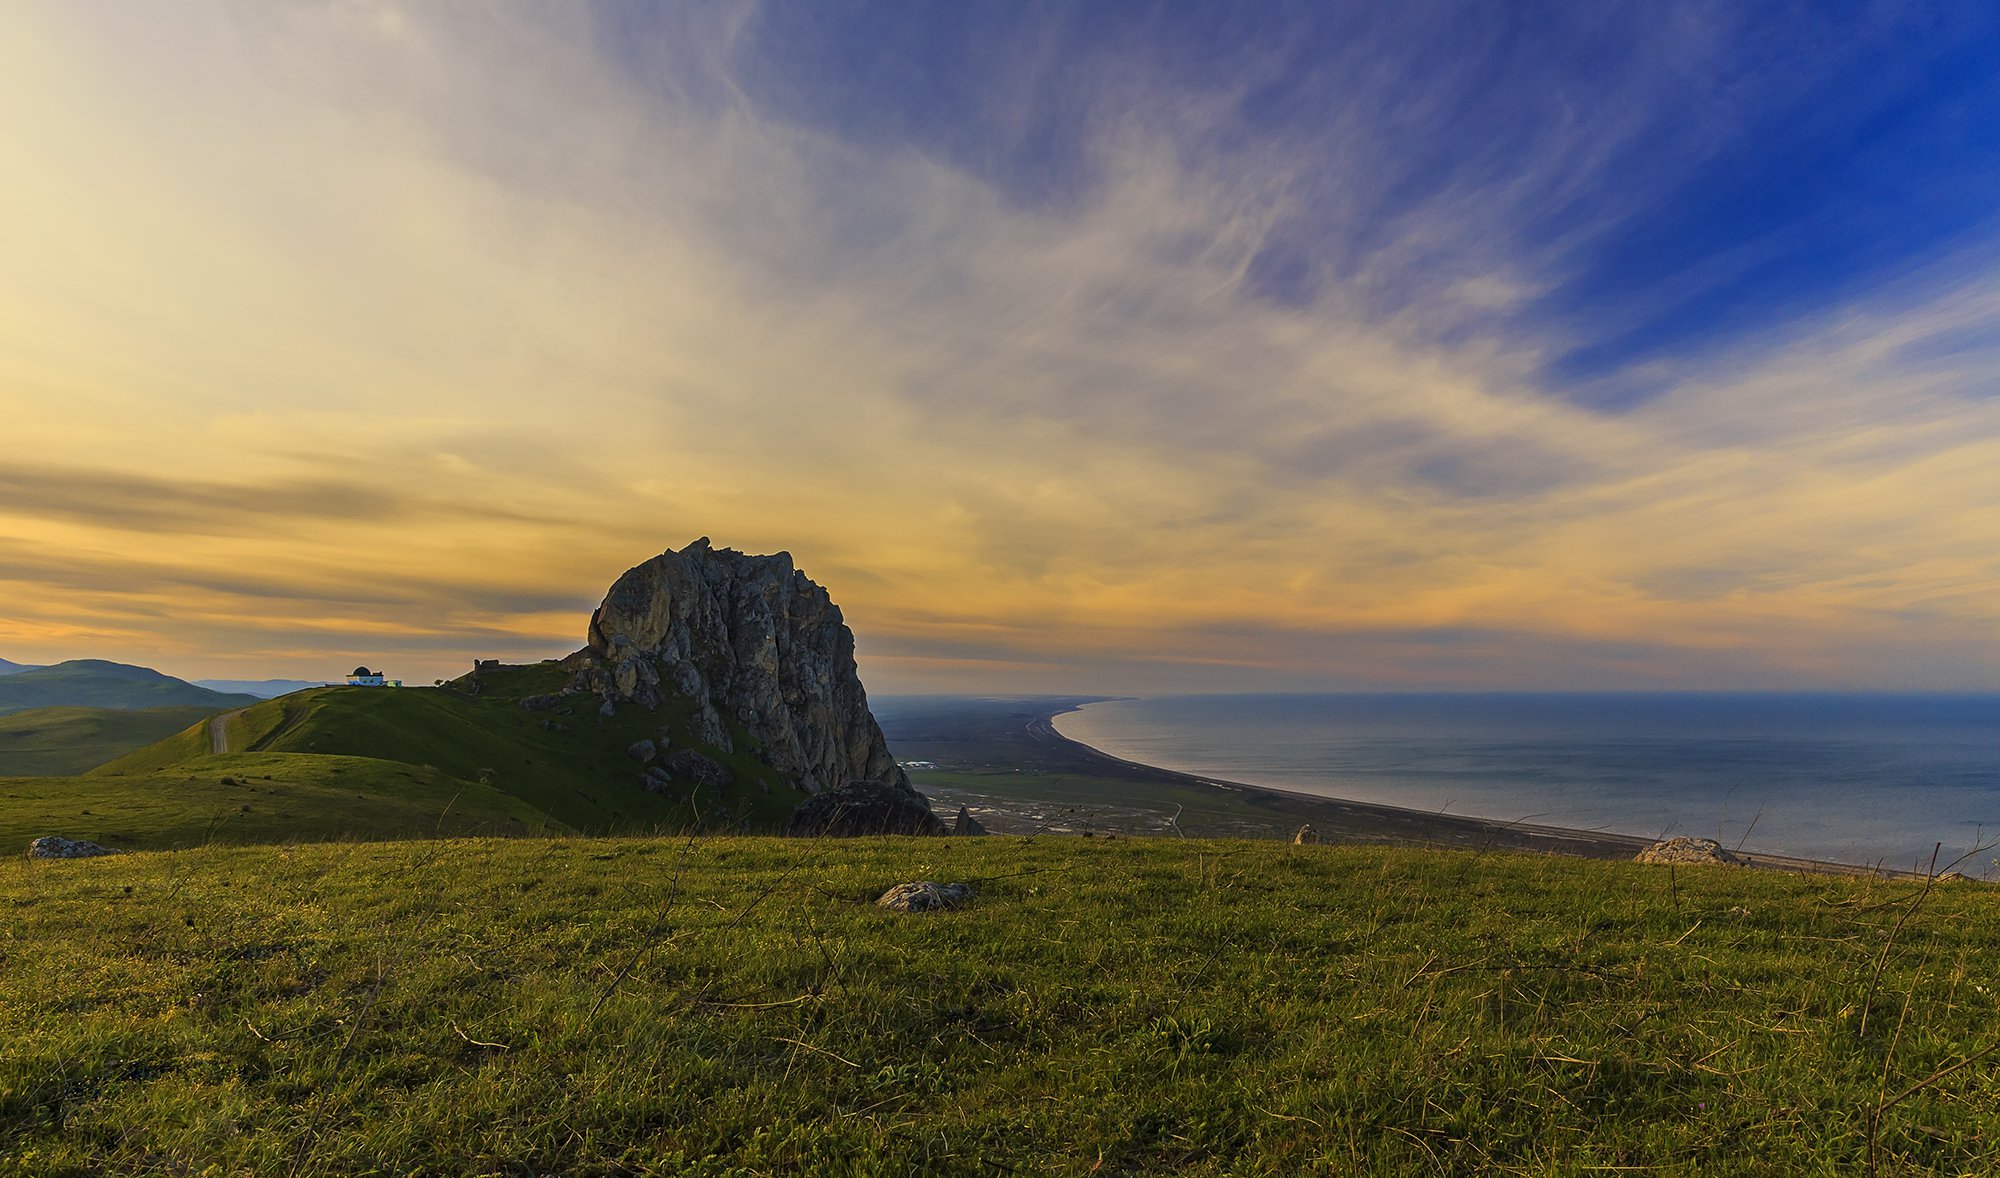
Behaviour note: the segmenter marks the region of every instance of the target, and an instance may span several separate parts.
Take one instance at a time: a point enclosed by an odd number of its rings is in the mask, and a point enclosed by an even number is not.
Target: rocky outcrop
[[[1293,841],[1294,845],[1317,845],[1322,842],[1322,838],[1309,823],[1301,826],[1295,834]]]
[[[1719,864],[1726,865],[1740,865],[1743,861],[1715,840],[1680,836],[1657,842],[1643,850],[1635,857],[1635,861],[1645,863],[1687,865]]]
[[[908,834],[931,835],[947,833],[944,825],[930,809],[926,799],[905,782],[893,786],[875,782],[864,782],[820,793],[797,806],[783,833],[801,837],[848,837],[883,834]]]
[[[575,689],[596,694],[608,715],[627,703],[654,709],[672,698],[692,703],[691,734],[697,742],[723,752],[750,751],[792,781],[808,798],[810,813],[791,824],[812,833],[846,833],[855,820],[903,833],[941,833],[943,827],[891,757],[856,671],[853,635],[825,590],[795,568],[788,554],[757,556],[712,547],[706,537],[678,552],[665,552],[620,576],[592,617]],[[668,756],[667,767],[676,778],[701,776]],[[748,735],[750,748],[738,750],[736,734]],[[809,805],[839,795],[831,805]]]
[[[28,858],[59,859],[74,859],[119,854],[117,850],[105,847],[86,840],[74,840],[58,836],[44,836],[31,841],[26,852]]]
[[[962,805],[951,827],[951,833],[955,836],[984,836],[990,832],[971,814],[968,806]]]

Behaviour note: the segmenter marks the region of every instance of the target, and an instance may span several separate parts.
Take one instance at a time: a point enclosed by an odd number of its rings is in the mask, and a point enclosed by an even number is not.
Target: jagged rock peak
[[[759,756],[811,794],[868,784],[906,794],[923,804],[890,754],[857,674],[853,636],[825,589],[797,569],[788,553],[758,556],[713,546],[705,536],[678,552],[664,552],[620,576],[592,617],[587,638],[591,660],[578,685],[603,696],[608,706],[627,701],[654,708],[672,696],[693,700],[697,738],[724,751],[733,747],[728,718],[751,736]]]

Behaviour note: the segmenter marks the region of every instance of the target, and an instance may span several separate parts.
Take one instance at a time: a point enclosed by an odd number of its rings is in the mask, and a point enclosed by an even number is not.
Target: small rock
[[[962,805],[955,819],[951,833],[955,836],[982,836],[989,833],[970,813],[966,806]]]
[[[1293,841],[1294,845],[1319,845],[1323,840],[1309,823],[1300,827],[1295,834]]]
[[[659,794],[664,792],[672,785],[673,779],[665,770],[658,766],[649,767],[641,776],[640,780],[642,787],[649,793]]]
[[[720,788],[730,785],[733,781],[733,774],[724,766],[712,759],[692,749],[679,749],[669,754],[665,762],[667,769],[676,777],[688,779],[701,786]]]
[[[946,909],[956,907],[971,899],[975,893],[970,886],[962,884],[939,884],[929,881],[918,881],[896,885],[885,892],[877,901],[878,906],[901,912],[916,912]]]
[[[649,763],[655,759],[658,754],[658,748],[651,739],[643,739],[628,747],[628,755],[643,763]]]
[[[101,856],[122,853],[116,849],[107,848],[86,840],[73,840],[57,836],[43,836],[32,841],[27,848],[27,858],[70,859]]]
[[[608,692],[603,698],[598,712],[601,717],[610,718],[616,716],[616,706],[613,698]]]
[[[1678,836],[1654,843],[1636,856],[1635,861],[1645,863],[1687,865],[1720,864],[1740,865],[1742,860],[1719,844],[1716,840]]]

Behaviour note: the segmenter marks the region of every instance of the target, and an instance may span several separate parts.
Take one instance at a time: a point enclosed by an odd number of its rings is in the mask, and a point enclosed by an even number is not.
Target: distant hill
[[[37,669],[35,666],[15,663],[4,659],[0,659],[0,677]]]
[[[146,668],[98,660],[73,660],[46,667],[14,672],[0,679],[0,716],[46,707],[145,709],[168,707],[199,707],[220,711],[260,702],[257,696],[215,692]]]
[[[117,757],[165,738],[207,719],[216,710],[205,705],[143,709],[48,707],[0,716],[0,777],[25,776],[59,776],[83,773]]]
[[[284,679],[242,680],[203,679],[192,681],[196,686],[223,693],[247,694],[263,699],[271,699],[294,692],[329,685],[327,680],[309,681]]]

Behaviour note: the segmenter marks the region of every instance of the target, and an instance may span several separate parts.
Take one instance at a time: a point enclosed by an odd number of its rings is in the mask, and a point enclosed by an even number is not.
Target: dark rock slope
[[[943,833],[943,825],[892,758],[856,671],[853,636],[826,591],[795,568],[788,553],[757,557],[711,546],[706,537],[677,552],[666,552],[626,572],[613,586],[592,618],[578,688],[600,695],[608,708],[627,701],[652,708],[678,696],[692,702],[696,737],[724,751],[734,749],[729,720],[750,736],[755,755],[785,775],[806,795],[787,830],[794,834]]]

